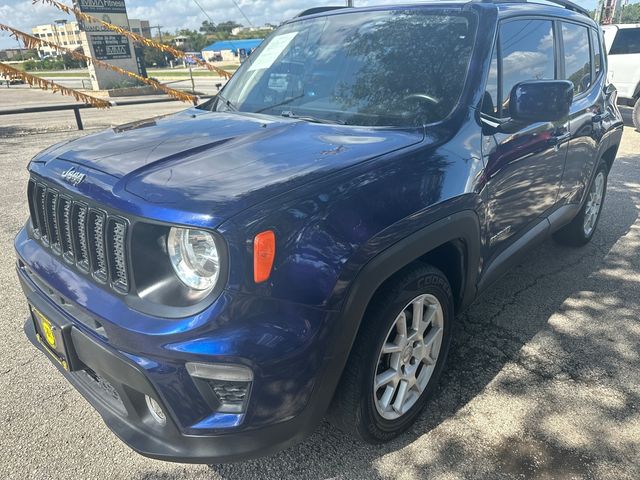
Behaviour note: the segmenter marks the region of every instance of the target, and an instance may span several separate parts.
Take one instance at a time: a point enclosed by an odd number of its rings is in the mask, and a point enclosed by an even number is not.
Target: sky
[[[152,25],[161,25],[170,32],[180,28],[197,29],[207,17],[198,7],[197,2],[201,5],[216,24],[230,19],[247,26],[246,21],[231,0],[188,0],[127,0],[127,7],[129,18],[143,19],[149,20]],[[236,0],[253,25],[259,26],[268,23],[277,24],[292,17],[301,11],[312,6],[345,4],[342,0],[262,0]],[[32,4],[32,0],[0,0],[0,22],[29,33],[32,26],[49,23],[59,19],[70,18],[55,8],[41,3]],[[420,3],[410,0],[355,0],[355,6],[402,3]],[[0,49],[17,47],[17,42],[4,33],[0,33]],[[589,9],[594,9],[598,0],[579,0],[575,2]],[[72,0],[59,0],[70,5]]]

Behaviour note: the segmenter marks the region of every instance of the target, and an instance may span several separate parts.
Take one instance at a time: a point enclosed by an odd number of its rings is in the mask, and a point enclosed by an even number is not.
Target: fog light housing
[[[242,413],[246,411],[254,372],[248,367],[241,365],[221,364],[187,363],[186,367],[188,372],[193,378],[199,391],[211,406],[214,411],[224,413]]]
[[[163,426],[166,424],[166,416],[160,405],[156,400],[152,398],[145,394],[146,403],[151,416],[157,423]]]

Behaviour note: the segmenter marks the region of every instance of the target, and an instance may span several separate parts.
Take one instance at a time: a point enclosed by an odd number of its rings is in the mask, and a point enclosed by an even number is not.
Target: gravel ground
[[[189,466],[152,461],[130,451],[105,427],[97,413],[74,391],[49,362],[28,343],[21,331],[27,308],[14,272],[13,238],[28,216],[25,198],[27,161],[38,151],[58,141],[82,135],[79,131],[32,134],[34,117],[12,117],[16,120],[0,134],[0,203],[3,209],[0,232],[0,350],[4,360],[0,369],[0,478],[22,478],[244,479],[326,479],[581,478],[640,479],[640,219],[640,134],[627,127],[619,156],[611,173],[608,195],[599,227],[592,243],[581,249],[564,248],[547,241],[481,298],[461,317],[448,369],[437,396],[409,433],[385,446],[373,446],[357,443],[325,423],[306,442],[268,458],[231,465]],[[127,121],[161,111],[138,108],[116,111]],[[112,121],[95,117],[94,126]]]

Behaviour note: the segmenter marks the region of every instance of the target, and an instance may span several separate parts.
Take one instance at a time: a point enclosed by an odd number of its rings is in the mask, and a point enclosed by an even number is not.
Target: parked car
[[[28,191],[30,218],[15,240],[18,275],[28,301],[27,336],[99,412],[118,437],[143,455],[172,461],[225,462],[275,452],[309,435],[327,412],[333,423],[369,442],[385,442],[409,428],[434,392],[446,362],[457,315],[535,245],[552,234],[561,244],[581,246],[594,236],[605,197],[607,180],[624,130],[614,88],[608,83],[600,30],[581,7],[558,0],[558,6],[518,2],[437,2],[412,6],[315,9],[286,22],[244,63],[215,99],[175,115],[118,127],[51,147],[30,161]]]
[[[636,128],[640,131],[640,24],[619,24],[603,26],[605,43],[609,59],[609,79],[616,87],[618,91],[619,103],[633,107],[633,122]]]
[[[6,74],[7,75],[0,75],[0,84],[4,83],[4,84],[8,86],[11,85],[21,85],[25,84],[25,81],[20,77],[14,75],[10,75]]]

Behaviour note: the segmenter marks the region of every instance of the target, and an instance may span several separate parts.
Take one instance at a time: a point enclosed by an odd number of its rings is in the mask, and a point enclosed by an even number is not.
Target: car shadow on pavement
[[[308,440],[267,458],[226,465],[210,465],[212,478],[235,479],[344,479],[460,477],[586,478],[597,477],[601,467],[616,479],[629,474],[629,464],[640,473],[636,461],[640,441],[623,426],[637,414],[640,394],[633,381],[625,383],[625,375],[640,371],[637,347],[640,343],[637,313],[640,309],[640,280],[637,275],[640,252],[640,227],[637,222],[640,199],[640,180],[627,180],[614,168],[599,229],[590,244],[580,249],[562,247],[549,240],[531,252],[527,261],[503,277],[458,318],[458,328],[439,390],[409,432],[384,445],[368,445],[346,435],[325,421]],[[637,161],[633,156],[618,158],[619,163]],[[627,468],[617,475],[615,468]]]

